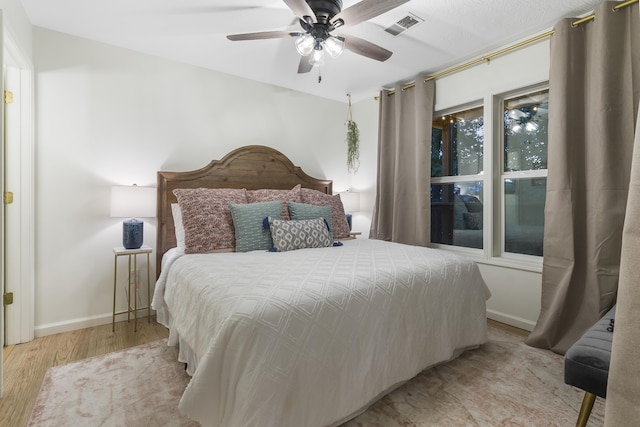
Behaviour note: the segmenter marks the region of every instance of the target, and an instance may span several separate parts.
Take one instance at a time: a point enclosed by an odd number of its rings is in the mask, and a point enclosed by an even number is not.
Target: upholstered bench
[[[607,383],[611,352],[613,332],[613,320],[615,316],[615,305],[576,342],[570,348],[565,354],[564,363],[564,383],[583,389],[586,393],[582,403],[576,426],[585,427],[595,401],[596,397],[606,398]]]

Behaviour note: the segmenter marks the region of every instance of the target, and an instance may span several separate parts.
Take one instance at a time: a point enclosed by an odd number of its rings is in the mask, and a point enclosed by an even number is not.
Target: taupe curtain
[[[640,115],[637,121],[631,176],[623,234],[621,263],[613,341],[605,410],[605,427],[614,427],[636,425],[640,419],[640,358],[638,352],[640,345],[640,226],[640,157]]]
[[[370,234],[371,238],[422,246],[427,246],[430,242],[430,159],[431,133],[435,87],[434,80],[425,82],[423,77],[417,77],[415,86],[405,90],[400,87],[395,88],[395,94],[389,95],[389,91],[382,91],[380,95],[379,115],[378,167],[376,200],[374,206]]]
[[[534,330],[525,342],[530,345],[549,349],[562,354],[615,303],[618,283],[623,226],[628,190],[640,85],[640,32],[637,4],[613,12],[616,2],[603,2],[595,11],[595,21],[572,28],[572,19],[560,21],[551,40],[551,67],[550,71],[548,175],[545,214],[544,255],[542,279],[542,310]]]

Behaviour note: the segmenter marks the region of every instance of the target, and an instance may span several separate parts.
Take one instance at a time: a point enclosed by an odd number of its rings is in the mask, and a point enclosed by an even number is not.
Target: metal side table
[[[144,245],[137,249],[126,249],[123,247],[113,247],[114,257],[114,277],[113,300],[112,331],[115,331],[115,319],[116,315],[127,313],[127,321],[130,321],[132,311],[134,315],[134,333],[137,329],[138,311],[146,309],[149,324],[151,321],[151,314],[150,275],[150,254],[153,252],[151,247]],[[127,308],[125,311],[116,312],[116,306],[118,258],[125,255],[128,259]],[[147,275],[147,296],[148,306],[138,308],[137,287],[137,283],[133,283],[134,290],[133,295],[133,309],[131,305],[131,295],[132,281],[136,282],[136,273],[138,270],[138,255],[146,255]],[[133,281],[132,278],[132,270],[133,272]]]

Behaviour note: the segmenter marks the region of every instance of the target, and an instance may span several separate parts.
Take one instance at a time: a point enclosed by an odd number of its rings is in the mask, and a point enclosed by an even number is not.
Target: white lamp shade
[[[354,192],[348,191],[346,192],[339,193],[345,212],[349,213],[352,212],[356,212],[360,211],[360,192]]]
[[[111,189],[111,217],[134,218],[152,218],[156,216],[156,188],[150,187],[141,187],[135,185],[131,186],[113,186]]]

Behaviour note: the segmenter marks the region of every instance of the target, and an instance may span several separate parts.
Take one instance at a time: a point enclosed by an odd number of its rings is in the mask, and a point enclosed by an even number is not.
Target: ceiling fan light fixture
[[[295,44],[296,49],[301,56],[307,56],[311,54],[314,49],[315,44],[315,40],[312,35],[307,33],[303,35],[296,39]]]
[[[339,38],[334,36],[331,36],[325,40],[324,45],[325,48],[331,57],[337,57],[343,52],[344,48],[344,41]]]
[[[314,67],[318,67],[324,65],[324,53],[322,49],[322,48],[318,49],[314,49],[314,50],[310,58],[309,63]]]

